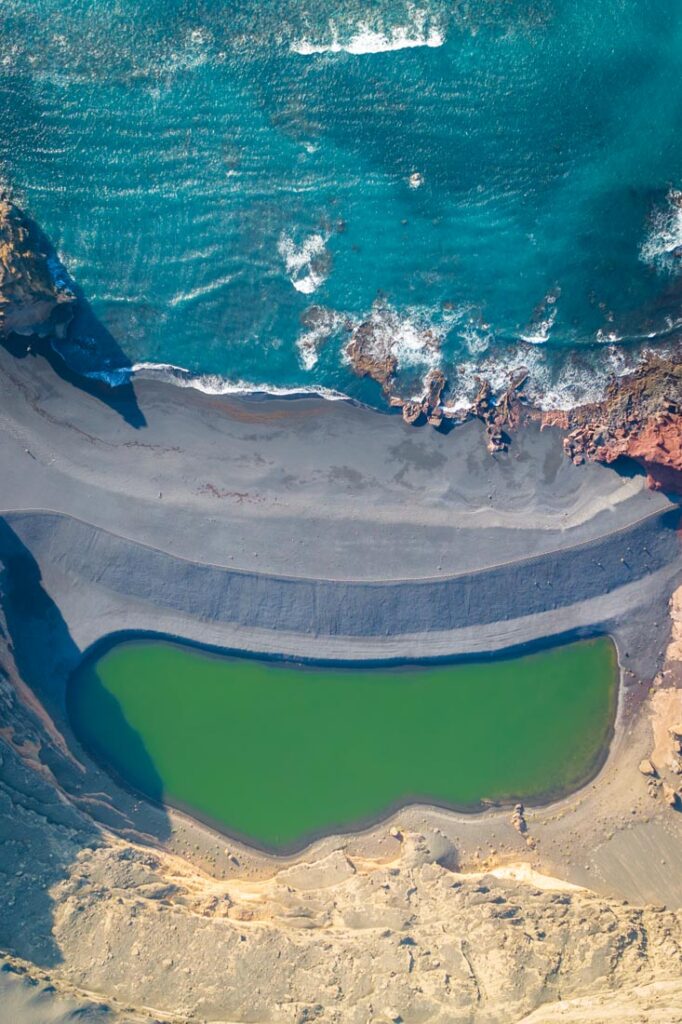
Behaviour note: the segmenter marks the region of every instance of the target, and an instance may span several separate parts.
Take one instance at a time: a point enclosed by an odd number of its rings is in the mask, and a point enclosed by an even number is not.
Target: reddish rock
[[[682,355],[679,345],[677,354],[670,357],[650,356],[635,372],[610,381],[602,401],[581,407],[566,413],[541,413],[542,426],[560,426],[570,431],[564,441],[564,450],[577,465],[588,460],[611,463],[622,456],[633,458],[646,469],[649,486],[682,493]]]
[[[402,404],[402,412],[403,420],[407,423],[413,425],[421,418],[423,411],[421,402],[407,401]]]
[[[523,408],[519,392],[528,377],[525,370],[512,377],[508,386],[501,396],[495,397],[489,381],[478,378],[479,390],[472,403],[471,414],[482,420],[486,427],[488,449],[491,453],[507,451],[509,444],[507,429],[513,429],[519,425]]]

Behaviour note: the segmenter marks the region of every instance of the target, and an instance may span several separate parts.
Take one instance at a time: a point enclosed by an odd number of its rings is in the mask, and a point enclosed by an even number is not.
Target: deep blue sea
[[[463,403],[481,372],[500,387],[514,367],[528,366],[530,394],[545,404],[564,406],[596,396],[609,373],[622,371],[648,347],[665,347],[682,320],[682,209],[675,201],[682,184],[682,5],[679,0],[430,0],[424,4],[347,0],[2,0],[0,7],[0,180],[44,229],[115,346],[104,352],[78,324],[65,356],[89,372],[108,371],[125,362],[184,367],[206,387],[241,386],[330,389],[382,404],[378,386],[353,376],[343,352],[353,326],[372,316],[399,360],[398,389],[413,395],[429,365],[441,365],[449,377],[451,405]]]

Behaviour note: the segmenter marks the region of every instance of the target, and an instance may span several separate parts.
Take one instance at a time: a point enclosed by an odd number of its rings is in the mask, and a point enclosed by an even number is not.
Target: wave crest
[[[430,21],[425,11],[412,9],[407,25],[383,26],[374,27],[367,22],[361,22],[345,37],[333,21],[329,21],[329,33],[331,38],[325,41],[311,41],[305,38],[292,43],[290,47],[292,52],[305,56],[343,52],[353,55],[363,55],[390,52],[411,48],[424,47],[436,48],[442,46],[445,41],[444,33],[437,23]]]
[[[660,270],[673,271],[682,269],[682,190],[670,189],[666,198],[666,205],[654,212],[650,231],[640,249],[640,258],[646,263]]]

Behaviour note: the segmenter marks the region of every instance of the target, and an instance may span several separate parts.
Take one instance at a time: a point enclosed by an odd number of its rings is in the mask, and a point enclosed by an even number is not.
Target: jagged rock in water
[[[0,198],[0,337],[7,337],[11,334],[25,336],[38,335],[44,337],[51,335],[63,337],[74,310],[75,296],[68,286],[65,274],[61,280],[57,272],[60,268],[40,230],[13,204],[5,198]]]
[[[398,366],[397,358],[391,347],[391,339],[389,333],[374,319],[369,319],[356,327],[346,348],[346,352],[354,372],[360,376],[369,376],[380,384],[388,395]]]
[[[418,401],[412,400],[404,401],[392,396],[391,405],[401,407],[403,419],[409,424],[415,424],[425,419],[430,425],[437,427],[441,425],[444,415],[441,403],[441,396],[446,384],[446,378],[442,371],[434,369],[430,371],[424,381],[425,389],[424,397]]]
[[[486,379],[478,378],[479,390],[472,404],[471,414],[481,420],[485,425],[488,439],[487,446],[491,453],[508,451],[509,439],[505,430],[519,426],[522,406],[519,393],[528,376],[527,371],[523,370],[511,378],[508,386],[499,399],[495,398],[490,382]]]
[[[404,421],[409,424],[415,424],[422,416],[423,411],[421,402],[407,401],[402,404],[402,416]]]

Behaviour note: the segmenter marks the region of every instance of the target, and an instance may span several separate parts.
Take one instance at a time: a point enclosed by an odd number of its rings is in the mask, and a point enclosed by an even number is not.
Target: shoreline
[[[32,561],[35,584],[59,610],[60,630],[55,641],[63,672],[105,635],[163,634],[215,648],[275,657],[349,664],[450,660],[551,644],[566,638],[608,633],[616,643],[623,679],[610,754],[594,781],[573,795],[528,812],[551,818],[567,804],[593,800],[592,792],[622,764],[625,733],[636,714],[636,679],[651,679],[660,664],[668,633],[667,600],[682,572],[682,559],[675,529],[679,505],[665,495],[647,490],[642,476],[627,477],[600,465],[576,467],[563,457],[560,432],[520,427],[512,454],[491,457],[480,442],[481,424],[465,424],[453,438],[433,433],[425,443],[398,416],[385,416],[349,403],[215,397],[142,380],[113,406],[59,376],[40,355],[18,362],[0,349],[6,482],[4,556]],[[504,808],[468,815],[415,805],[393,816],[458,833],[462,851],[507,820]],[[62,683],[49,663],[40,666],[38,693],[62,729]],[[341,841],[373,849],[391,818],[359,834],[321,839],[305,847],[306,859]],[[165,814],[148,809],[136,829],[153,835]],[[134,399],[146,426],[127,421],[119,411]],[[463,586],[469,578],[477,583],[467,598],[445,598],[449,588]],[[311,605],[284,595],[290,585],[310,591]],[[256,871],[270,873],[268,856],[248,853]],[[538,594],[541,566],[553,582]],[[395,595],[398,605],[387,607],[374,593]],[[320,599],[320,586],[329,590],[328,618]],[[257,588],[246,602],[236,584]],[[127,802],[111,783],[114,806]],[[200,481],[219,480],[213,492]],[[37,510],[62,507],[56,515]],[[98,770],[99,786],[110,785]]]

